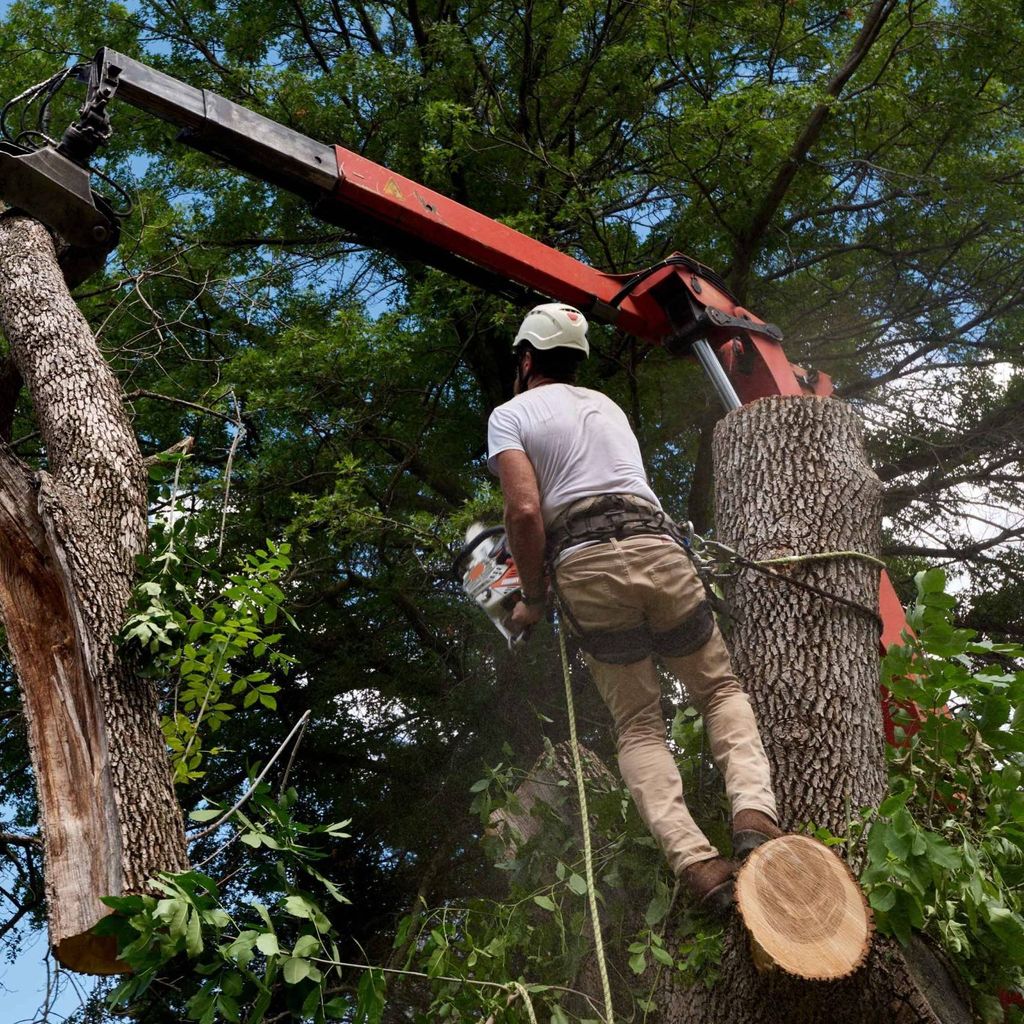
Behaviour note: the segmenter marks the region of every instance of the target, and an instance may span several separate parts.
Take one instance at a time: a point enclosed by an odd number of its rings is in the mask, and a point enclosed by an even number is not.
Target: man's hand
[[[512,633],[517,636],[525,632],[538,622],[544,615],[544,605],[528,605],[520,600],[514,607],[509,622],[509,628]]]

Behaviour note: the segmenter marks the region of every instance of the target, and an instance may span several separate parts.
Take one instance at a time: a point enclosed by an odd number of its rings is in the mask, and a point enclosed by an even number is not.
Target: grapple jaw
[[[119,237],[119,223],[109,203],[91,188],[89,172],[51,146],[30,151],[0,140],[0,200],[9,207],[25,213],[41,222],[67,245],[60,254],[60,262],[69,285],[74,286],[102,268],[110,251],[116,247]]]

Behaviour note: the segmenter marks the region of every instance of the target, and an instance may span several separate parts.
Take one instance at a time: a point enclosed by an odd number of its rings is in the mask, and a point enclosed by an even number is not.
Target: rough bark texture
[[[751,697],[773,769],[773,782],[784,827],[791,829],[811,821],[844,835],[849,811],[878,804],[886,790],[883,731],[879,698],[878,625],[869,615],[748,570],[736,577],[728,598],[739,614],[730,634],[733,662]],[[852,549],[877,556],[880,544],[881,486],[862,453],[860,420],[851,408],[835,400],[764,398],[722,419],[715,433],[716,521],[720,539],[753,560]],[[778,572],[877,610],[879,569],[865,561],[846,558],[778,568]]]
[[[748,570],[736,577],[728,597],[737,617],[730,640],[737,672],[749,689],[770,761],[783,825],[790,828],[813,822],[845,835],[848,814],[878,803],[886,790],[878,677],[878,627],[870,616]],[[850,548],[875,555],[879,545],[881,486],[863,458],[860,421],[850,408],[832,399],[764,398],[727,415],[715,432],[716,517],[720,539],[753,560]],[[674,1024],[797,1024],[827,1020],[834,1024],[920,1024],[961,1019],[925,998],[898,946],[877,936],[866,965],[841,982],[811,982],[755,969],[741,923],[734,919],[726,933],[721,976],[714,988],[682,988],[667,979],[659,998],[663,1019]],[[874,609],[877,605],[878,569],[863,561],[840,558],[780,570]]]
[[[180,811],[175,800],[152,685],[134,673],[113,644],[130,596],[136,556],[144,549],[146,533],[146,472],[122,403],[120,387],[100,353],[90,329],[67,291],[49,234],[37,223],[22,216],[0,216],[0,324],[30,394],[46,449],[48,471],[33,472],[0,443],[0,608],[21,686],[38,789],[43,830],[50,937],[59,959],[75,969],[103,972],[119,969],[111,948],[85,934],[107,912],[98,897],[140,890],[156,870],[181,870],[187,865]]]

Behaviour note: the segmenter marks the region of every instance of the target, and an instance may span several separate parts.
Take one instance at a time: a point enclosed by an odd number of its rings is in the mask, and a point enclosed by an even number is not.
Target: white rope
[[[595,944],[595,951],[602,988],[605,1011],[605,1024],[614,1024],[612,1000],[598,910],[593,865],[589,817],[587,805],[582,764],[579,749],[571,681],[571,675],[563,629],[559,623],[558,632],[570,731],[570,740],[573,756],[583,836],[585,873]]]

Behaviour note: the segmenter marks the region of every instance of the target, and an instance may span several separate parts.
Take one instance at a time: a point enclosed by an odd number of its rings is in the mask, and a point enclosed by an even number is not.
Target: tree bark
[[[100,353],[90,329],[67,290],[49,233],[29,218],[7,214],[0,218],[0,324],[30,394],[46,451],[47,469],[34,472],[0,442],[0,609],[21,688],[38,791],[44,848],[50,941],[59,960],[74,969],[106,974],[122,969],[111,943],[87,934],[107,912],[99,897],[141,890],[156,870],[181,870],[187,866],[181,815],[174,794],[152,683],[138,675],[114,643],[131,594],[135,559],[146,547],[146,471],[123,406],[121,388]]]
[[[877,806],[887,789],[878,674],[878,626],[871,615],[745,569],[734,579],[728,597],[737,617],[730,638],[735,667],[751,696],[771,765],[782,825],[790,830],[812,823],[845,837],[849,818],[861,808]],[[753,560],[850,549],[876,555],[880,543],[881,485],[863,457],[861,423],[852,409],[833,399],[773,397],[761,399],[724,417],[715,432],[716,516],[720,539]],[[668,978],[658,1000],[665,1020],[677,1024],[768,1024],[830,1021],[834,1024],[930,1024],[971,1018],[962,1007],[933,1006],[915,981],[905,953],[894,943],[877,936],[866,964],[845,979],[829,983],[804,981],[777,971],[758,973],[741,923],[734,919],[725,932],[721,977],[713,987],[682,987]],[[842,558],[782,567],[778,571],[872,609],[877,608],[878,569],[862,559]]]

